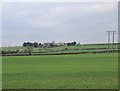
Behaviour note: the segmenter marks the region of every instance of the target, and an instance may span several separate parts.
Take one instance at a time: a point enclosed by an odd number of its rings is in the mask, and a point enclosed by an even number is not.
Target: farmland
[[[30,52],[31,50],[31,55],[39,55],[43,54],[41,55],[48,54],[62,54],[69,53],[67,54],[72,53],[79,53],[77,54],[86,53],[94,53],[103,52],[107,52],[108,50],[108,45],[106,44],[85,44],[87,45],[82,44],[84,45],[74,46],[67,46],[51,47],[52,48],[44,47],[36,47],[38,48],[32,47],[26,47],[20,46],[6,47],[2,47],[0,50],[0,51],[9,52],[11,52],[6,54],[11,55],[20,55],[18,54],[22,55],[27,54],[28,49]],[[118,44],[116,44],[118,43],[114,44],[114,52],[116,52],[118,48]],[[113,45],[111,44],[109,46],[111,51],[112,49],[113,51]]]
[[[62,88],[64,91],[69,90],[79,90],[86,89],[86,91],[99,89],[104,91],[109,90],[119,90],[118,76],[119,68],[118,66],[119,62],[118,57],[120,50],[119,33],[120,24],[118,24],[118,13],[120,9],[118,9],[118,3],[102,1],[103,2],[95,1],[89,2],[85,2],[68,0],[60,2],[60,0],[56,1],[47,0],[42,2],[36,2],[37,0],[21,0],[15,0],[11,3],[9,0],[5,0],[1,5],[1,19],[1,30],[0,53],[0,68],[1,66],[0,75],[0,83],[2,83],[2,89],[6,91],[10,90],[13,91],[19,90],[24,91],[29,90],[37,90],[41,89],[54,91],[56,90],[60,91]]]
[[[57,55],[37,56],[3,56],[3,89],[104,89],[108,88],[111,89],[118,88],[118,55],[117,53],[113,53],[107,54],[109,53],[102,53],[92,54],[88,53],[90,54],[85,54],[65,55]]]

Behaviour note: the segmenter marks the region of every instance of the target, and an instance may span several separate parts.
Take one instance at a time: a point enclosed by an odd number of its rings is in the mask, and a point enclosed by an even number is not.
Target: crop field
[[[57,55],[37,56],[3,56],[3,62],[2,60],[3,66],[3,85],[2,83],[3,89],[108,89],[113,89],[118,88],[118,54],[116,53],[109,53],[111,54],[105,53],[98,53],[96,54],[85,54],[65,55]]]

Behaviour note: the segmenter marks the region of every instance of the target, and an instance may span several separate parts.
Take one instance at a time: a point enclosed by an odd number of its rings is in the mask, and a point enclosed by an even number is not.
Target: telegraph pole
[[[113,35],[113,52],[114,50],[114,35],[116,31],[112,31]]]
[[[110,48],[109,49],[110,39],[110,31],[106,31],[108,32],[108,52],[109,54],[109,50]]]
[[[114,53],[114,35],[116,31],[107,31],[108,33],[108,54],[110,51],[110,35],[112,32],[112,38],[113,36],[112,41],[112,49]]]

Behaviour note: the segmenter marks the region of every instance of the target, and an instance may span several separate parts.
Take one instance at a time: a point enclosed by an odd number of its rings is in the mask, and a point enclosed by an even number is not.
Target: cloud
[[[57,41],[70,41],[75,40],[82,43],[91,43],[102,42],[106,42],[106,34],[107,28],[111,26],[115,28],[117,27],[117,3],[4,3],[3,6],[3,39],[4,41],[9,39],[14,40],[13,42],[9,43],[10,44],[19,44],[25,41],[42,41],[40,42],[56,40]],[[14,41],[18,41],[17,40],[22,42],[14,42]]]
[[[105,3],[93,4],[90,8],[89,6],[88,10],[94,12],[99,13],[103,12],[101,13],[105,12],[103,13],[108,12],[113,10],[117,7],[116,6],[115,4],[117,3],[107,3],[103,2]]]

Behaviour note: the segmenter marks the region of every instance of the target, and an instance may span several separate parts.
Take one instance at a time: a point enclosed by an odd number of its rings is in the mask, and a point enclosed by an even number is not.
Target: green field
[[[101,45],[93,44],[88,44],[84,45],[85,44],[78,46],[64,46],[49,48],[40,48],[42,47],[34,48],[31,50],[34,52],[47,51],[62,51],[63,49],[63,52],[66,47],[68,50],[77,50],[86,49],[87,50],[89,48],[101,48],[106,49],[104,48],[108,49],[108,44],[99,44]],[[12,46],[8,47],[3,47],[1,48],[0,46],[0,52],[1,50],[6,51],[13,51],[21,49],[25,50],[28,48],[21,46]],[[114,48],[118,48],[118,44],[114,44]],[[109,46],[111,49],[113,47],[111,43]]]
[[[111,89],[118,88],[118,57],[117,53],[111,54],[104,53],[98,54],[100,53],[96,54],[83,54],[67,55],[63,55],[35,56],[3,56],[3,89],[50,89],[103,89],[107,88]]]

